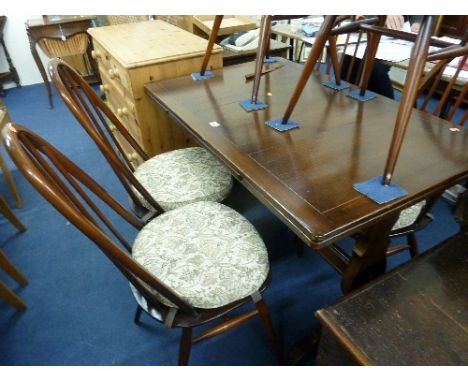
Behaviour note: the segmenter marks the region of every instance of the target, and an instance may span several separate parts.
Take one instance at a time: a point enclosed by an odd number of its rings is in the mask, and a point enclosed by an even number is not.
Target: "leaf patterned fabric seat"
[[[141,164],[134,172],[136,178],[166,212],[170,210],[192,203],[200,201],[208,201],[219,202],[225,199],[230,192],[233,184],[232,176],[227,168],[207,150],[199,147],[194,147],[172,151],[158,155]],[[143,206],[148,209],[152,209],[147,201],[136,192]]]
[[[266,279],[269,271],[269,262],[265,244],[252,224],[240,214],[227,206],[213,202],[197,202],[165,213],[152,220],[139,232],[133,246],[132,255],[135,260],[187,302],[195,307],[207,309],[220,307],[249,296],[258,291]],[[148,311],[146,304],[136,290],[132,288],[136,298],[142,308]],[[175,306],[159,294],[158,299],[167,306]]]
[[[426,201],[424,200],[411,206],[401,211],[398,219],[392,228],[392,230],[395,230],[407,227],[411,225],[415,222],[419,215],[423,207],[425,207]]]

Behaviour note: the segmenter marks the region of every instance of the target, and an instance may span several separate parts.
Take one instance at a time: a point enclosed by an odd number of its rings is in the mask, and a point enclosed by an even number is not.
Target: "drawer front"
[[[134,119],[131,112],[122,114],[122,109],[126,107],[128,112],[130,110],[126,103],[119,98],[110,96],[108,99],[108,104],[111,110],[112,110],[124,127],[141,146],[141,139],[139,130],[136,128]],[[134,169],[142,162],[139,157],[136,153],[134,149],[121,134],[116,128],[111,126],[112,133],[117,139],[122,147],[126,157],[132,164]]]
[[[138,134],[139,136],[138,125],[139,125],[136,119],[135,107],[132,101],[125,97],[121,97],[115,89],[111,88],[109,92],[106,93],[109,106],[113,112],[126,128],[134,134]]]
[[[108,78],[123,87],[127,91],[131,94],[131,88],[130,81],[128,75],[127,70],[119,64],[107,50],[102,47],[99,43],[94,40],[93,43],[94,48],[92,54],[92,55],[96,60],[98,64],[101,74],[105,73]]]

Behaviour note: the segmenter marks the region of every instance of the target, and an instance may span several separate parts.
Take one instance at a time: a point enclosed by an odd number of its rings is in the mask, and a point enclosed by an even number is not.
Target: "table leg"
[[[28,35],[30,45],[30,49],[33,57],[39,70],[45,86],[48,95],[49,105],[52,110],[53,106],[53,105],[51,89],[47,74],[44,68],[41,60],[38,54],[36,47],[36,41],[35,41]]]
[[[341,288],[345,294],[357,287],[381,275],[385,272],[386,264],[386,251],[390,242],[389,234],[400,213],[397,213],[367,229],[359,238],[353,248],[352,255],[349,263],[343,273]]]

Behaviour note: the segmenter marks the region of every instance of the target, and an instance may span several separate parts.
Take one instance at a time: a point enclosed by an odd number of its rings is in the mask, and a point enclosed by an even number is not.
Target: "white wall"
[[[41,18],[43,16],[37,15],[6,15],[7,19],[4,31],[4,37],[5,43],[13,63],[17,70],[20,78],[21,85],[24,86],[37,83],[42,83],[42,78],[30,51],[28,38],[26,32],[25,22],[29,19]],[[0,72],[8,71],[8,65],[2,49],[0,47]],[[48,58],[44,55],[39,47],[37,49],[45,68],[47,68]],[[9,83],[4,85],[6,88],[15,86],[15,83]]]

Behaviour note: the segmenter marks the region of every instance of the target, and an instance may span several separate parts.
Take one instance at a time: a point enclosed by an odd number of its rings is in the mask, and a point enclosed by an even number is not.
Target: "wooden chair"
[[[49,70],[53,81],[64,102],[96,144],[111,166],[127,191],[137,211],[149,210],[151,214],[174,209],[184,205],[203,200],[219,202],[225,199],[231,190],[233,182],[229,170],[204,148],[194,147],[167,152],[150,158],[104,102],[74,69],[59,59],[52,59],[49,64]],[[134,156],[144,162],[133,171],[132,163]],[[131,158],[126,153],[129,147],[135,151]]]
[[[415,106],[420,110],[430,112],[434,115],[452,122],[456,125],[464,126],[468,115],[468,111],[461,106],[467,103],[468,82],[459,78],[461,71],[467,60],[468,46],[466,46],[468,39],[468,32],[463,40],[458,44],[446,46],[440,41],[432,41],[442,49],[427,56],[427,61],[441,58],[434,65],[432,69],[422,76],[417,86],[417,93],[423,100]],[[412,257],[419,254],[415,233],[428,225],[433,219],[430,210],[435,201],[441,195],[437,195],[429,200],[423,201],[407,209],[403,210],[392,232],[391,237],[406,235],[408,245],[398,246],[389,249],[387,254],[391,255],[408,248]],[[455,57],[458,57],[458,64],[454,70],[454,74],[443,83],[443,73]],[[434,102],[433,109],[429,110],[430,99],[438,100]],[[410,36],[400,35],[400,37],[413,38]],[[441,96],[435,94],[438,89]]]
[[[445,76],[446,82],[444,83],[444,73],[453,59],[453,52],[448,58],[442,59],[435,63],[432,69],[420,79],[418,91],[421,100],[419,105],[416,105],[419,110],[430,112],[434,115],[454,123],[454,129],[457,129],[456,125],[463,127],[468,117],[468,110],[461,105],[468,103],[468,80],[460,78],[460,73],[467,61],[467,54],[458,57],[458,64],[454,69],[454,74],[449,77]],[[430,210],[439,195],[429,200],[421,202],[405,210],[401,213],[392,233],[391,237],[406,235],[411,256],[413,257],[419,254],[415,233],[428,225],[433,219]],[[405,246],[389,248],[388,254],[390,255],[407,248]],[[459,44],[461,49],[466,44],[467,38]],[[435,101],[432,106],[432,111],[429,107],[431,99]],[[437,139],[436,131],[433,139]],[[458,46],[452,46],[452,51]]]
[[[32,185],[61,213],[83,233],[95,243],[130,282],[133,293],[139,305],[134,320],[138,322],[142,309],[169,328],[182,328],[179,357],[179,364],[187,364],[192,344],[224,332],[259,314],[278,355],[280,354],[267,306],[261,295],[270,280],[270,272],[266,247],[254,227],[242,216],[230,208],[216,202],[203,202],[193,203],[160,215],[145,225],[120,204],[104,189],[71,161],[40,137],[21,126],[10,124],[3,131],[3,136],[10,155],[18,168]],[[97,203],[103,204],[139,231],[133,246],[129,244],[99,208]],[[192,328],[219,318],[221,323],[192,339]],[[254,309],[232,318],[227,316],[228,312],[251,301],[256,305]],[[108,235],[113,235],[117,242]]]

